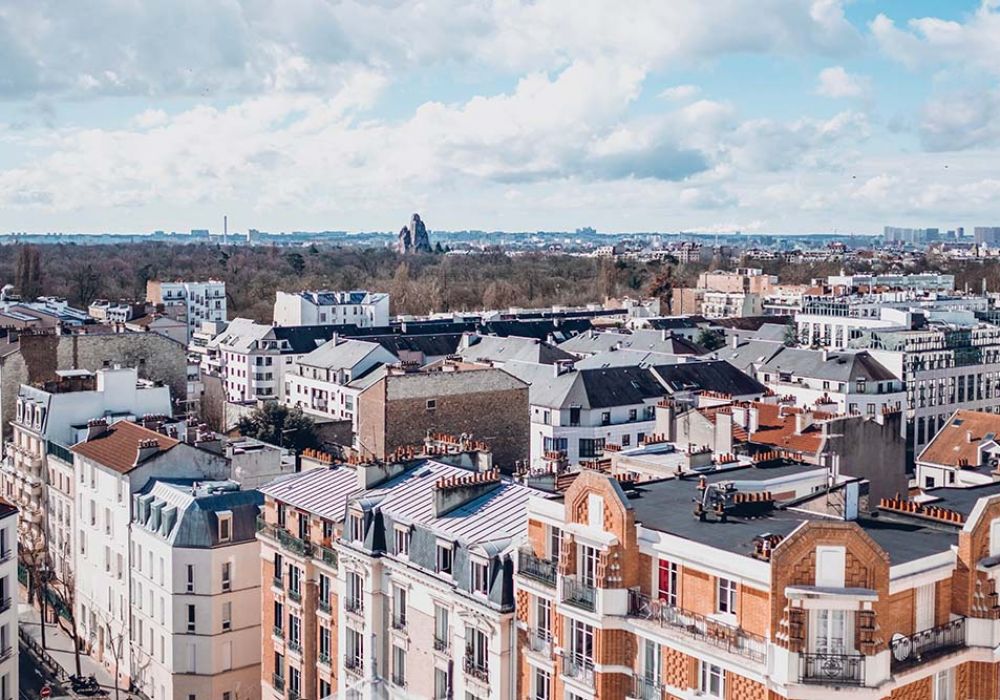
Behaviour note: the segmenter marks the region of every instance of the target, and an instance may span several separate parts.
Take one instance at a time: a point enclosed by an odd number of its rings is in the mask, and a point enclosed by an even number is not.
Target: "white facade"
[[[216,280],[194,282],[170,282],[150,281],[147,286],[147,300],[153,303],[162,304],[167,315],[185,320],[187,327],[187,339],[200,328],[202,321],[227,321],[227,308],[225,282]]]
[[[171,413],[170,389],[139,380],[135,369],[100,369],[95,376],[81,371],[64,372],[60,381],[43,388],[23,385],[18,395],[15,419],[12,423],[12,435],[3,469],[3,493],[21,506],[21,540],[40,543],[41,531],[45,531],[45,543],[52,555],[56,575],[62,574],[72,567],[75,510],[74,501],[73,460],[68,448],[78,440],[82,432],[80,426],[95,418],[105,418],[111,422],[149,414],[164,415]]]
[[[322,325],[330,324],[341,325],[351,324],[360,327],[380,327],[389,325],[389,294],[365,291],[319,291],[285,292],[278,290],[276,296],[273,318],[275,324],[285,326]]]
[[[131,527],[132,649],[136,661],[135,684],[152,700],[176,698],[211,700],[225,697],[252,700],[260,696],[260,581],[259,544],[255,538],[246,539],[247,528],[235,527],[234,519],[253,522],[261,496],[255,492],[240,492],[233,482],[222,482],[223,487],[233,489],[215,496],[210,492],[215,483],[192,487],[158,482],[135,500]]]
[[[0,698],[7,700],[18,697],[19,681],[18,603],[17,555],[17,509],[11,505],[0,501]]]
[[[614,444],[626,447],[639,445],[644,437],[653,434],[655,426],[655,407],[660,398],[646,400],[640,404],[590,409],[571,407],[562,408],[539,405],[530,405],[530,458],[533,467],[542,466],[546,452],[563,452],[570,465],[603,456],[604,444]]]

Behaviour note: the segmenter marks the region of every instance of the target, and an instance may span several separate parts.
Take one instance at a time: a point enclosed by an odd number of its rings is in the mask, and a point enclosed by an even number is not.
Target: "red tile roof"
[[[127,473],[136,467],[141,443],[148,440],[155,440],[158,445],[157,452],[147,457],[144,461],[169,450],[178,444],[177,440],[128,421],[120,421],[109,426],[104,433],[84,442],[79,443],[71,448],[73,452],[123,474]]]
[[[986,435],[993,433],[994,437],[1000,436],[1000,415],[968,410],[958,410],[953,414],[925,448],[918,458],[920,462],[956,467],[964,466],[971,467],[980,467],[980,449]]]
[[[780,406],[773,404],[754,403],[753,405],[758,411],[758,430],[750,435],[750,442],[758,444],[775,446],[802,453],[816,454],[822,448],[822,427],[812,424],[799,434],[796,434],[796,416],[804,412],[800,409]],[[813,412],[814,421],[827,420],[835,416],[822,412]]]

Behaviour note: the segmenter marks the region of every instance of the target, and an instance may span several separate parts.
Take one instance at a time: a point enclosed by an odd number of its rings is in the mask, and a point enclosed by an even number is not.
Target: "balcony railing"
[[[363,600],[360,598],[348,598],[345,602],[345,610],[350,613],[359,614],[357,615],[363,614],[364,610]]]
[[[550,631],[531,627],[528,631],[528,639],[529,649],[534,652],[547,655],[551,652],[552,644],[552,636]]]
[[[407,623],[405,614],[393,613],[391,621],[391,625],[394,630],[402,631],[406,629]]]
[[[435,634],[433,641],[433,647],[435,651],[441,652],[445,652],[450,648],[449,640],[444,638],[440,638]]]
[[[723,649],[727,651],[762,663],[766,657],[766,640],[737,626],[728,624],[704,615],[687,611],[646,595],[632,588],[629,592],[629,616],[653,621],[663,627],[673,629],[684,635]]]
[[[856,654],[805,653],[800,656],[801,672],[800,676],[803,683],[831,685],[864,685],[864,657]]]
[[[566,603],[585,610],[591,611],[595,611],[596,594],[596,590],[593,585],[578,580],[574,578],[564,578],[563,583],[562,596],[562,600]]]
[[[338,559],[336,551],[327,547],[320,546],[318,549],[323,563],[336,568],[338,564]]]
[[[636,675],[633,678],[633,690],[630,697],[636,698],[639,700],[663,700],[665,697],[665,691],[661,683],[654,679],[648,678],[644,676]]]
[[[464,670],[466,675],[479,680],[485,683],[489,683],[489,674],[488,665],[485,659],[476,659],[474,655],[467,652],[464,658]]]
[[[318,659],[319,663],[329,667],[332,665],[332,660],[329,654],[321,652],[318,655]]]
[[[557,575],[557,567],[556,562],[538,557],[529,550],[519,550],[518,561],[518,572],[525,576],[550,586],[555,586]]]
[[[272,585],[276,588],[281,589],[285,586],[281,576],[274,576],[272,581]]]
[[[275,625],[273,628],[273,636],[279,638],[284,639],[284,632],[282,626]]]
[[[363,659],[359,656],[349,656],[345,658],[345,669],[357,675],[361,675],[363,672]]]
[[[565,676],[579,680],[588,683],[593,683],[594,679],[594,663],[592,659],[581,654],[568,653],[563,656],[562,672]]]
[[[895,637],[890,641],[891,657],[891,666],[893,671],[921,663],[964,647],[966,643],[966,626],[964,617],[960,617],[945,624],[918,632],[912,635]]]
[[[302,650],[301,643],[297,640],[289,640],[287,646],[288,651],[299,654],[301,654]]]
[[[273,674],[272,679],[272,685],[275,690],[279,691],[283,691],[285,686],[285,680],[283,676],[277,674]]]
[[[262,517],[258,517],[256,523],[257,531],[263,536],[275,542],[288,551],[301,556],[312,556],[314,547],[312,543],[306,541],[293,535],[281,527],[267,522]]]
[[[317,607],[319,611],[329,614],[332,609],[329,599],[320,598],[317,604]]]
[[[301,589],[294,588],[290,588],[287,592],[289,599],[297,602],[301,602]]]

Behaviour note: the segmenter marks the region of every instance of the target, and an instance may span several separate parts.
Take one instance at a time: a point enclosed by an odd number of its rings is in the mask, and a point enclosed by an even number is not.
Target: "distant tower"
[[[224,220],[223,241],[223,245],[226,245],[227,240],[228,228],[228,219],[227,215],[224,215]]]

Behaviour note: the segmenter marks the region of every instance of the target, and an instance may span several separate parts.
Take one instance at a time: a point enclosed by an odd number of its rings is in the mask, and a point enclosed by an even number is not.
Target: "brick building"
[[[383,459],[400,448],[421,444],[429,433],[465,434],[487,443],[492,451],[495,464],[503,471],[511,471],[516,462],[528,459],[529,429],[529,389],[527,384],[502,370],[452,361],[445,361],[425,368],[383,366],[371,372],[358,382],[359,388],[354,447],[362,457]]]
[[[850,485],[831,512],[828,493],[786,508],[798,491],[787,491],[795,473],[786,468],[743,467],[697,479],[676,479],[632,485],[593,471],[583,472],[560,499],[529,500],[527,547],[519,553],[516,589],[520,657],[517,696],[534,698],[674,700],[693,697],[744,700],[846,697],[879,700],[943,700],[1000,698],[994,650],[1000,616],[994,571],[1000,550],[1000,485],[931,491],[923,504],[886,498],[878,504],[878,517],[854,517]]]

